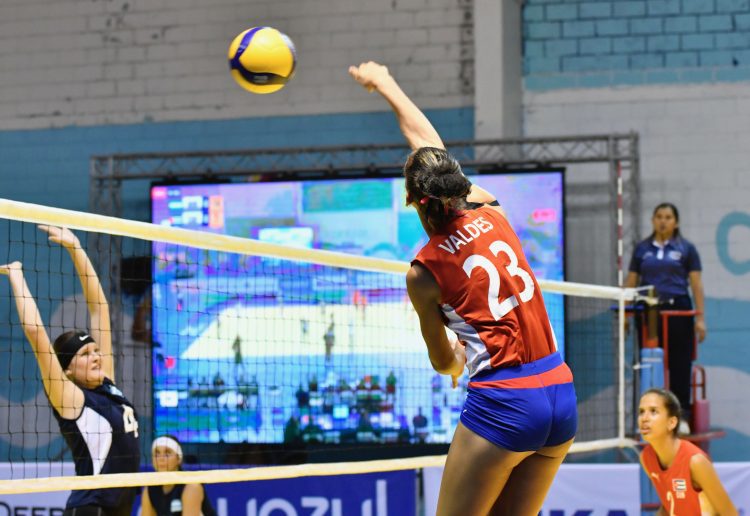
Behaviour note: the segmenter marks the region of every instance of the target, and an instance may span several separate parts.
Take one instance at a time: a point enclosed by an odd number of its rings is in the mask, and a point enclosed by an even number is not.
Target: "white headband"
[[[170,437],[162,436],[153,441],[151,450],[153,454],[157,447],[165,447],[173,451],[178,457],[181,462],[183,458],[183,454],[182,449],[179,443]]]

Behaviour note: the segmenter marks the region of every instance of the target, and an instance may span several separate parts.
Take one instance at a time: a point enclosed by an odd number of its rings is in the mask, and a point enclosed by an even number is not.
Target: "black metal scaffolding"
[[[568,279],[590,283],[623,284],[623,256],[640,236],[640,188],[638,134],[631,133],[604,135],[447,142],[447,147],[468,173],[485,171],[566,168],[565,203],[567,244],[565,266]],[[150,182],[240,181],[281,180],[303,177],[316,178],[333,178],[390,175],[400,170],[409,151],[403,144],[382,145],[259,149],[173,153],[126,154],[93,157],[91,161],[90,192],[90,211],[116,217],[125,216],[146,218]],[[132,357],[150,353],[149,347],[128,351],[124,337],[127,327],[124,317],[122,276],[124,239],[113,235],[92,234],[88,241],[94,263],[103,269],[101,276],[110,300],[114,347],[122,358],[117,362],[120,376],[124,369],[150,393],[151,375],[134,367]],[[151,401],[144,399],[138,403],[138,410],[148,413]],[[130,239],[127,244],[148,246],[147,242]],[[501,202],[512,193],[494,192]],[[130,249],[128,255],[137,256],[139,251]],[[146,255],[150,252],[145,246],[142,252]]]
[[[90,190],[90,208],[92,212],[114,216],[123,216],[122,193],[123,182],[135,180],[164,182],[169,181],[224,180],[239,178],[250,181],[280,179],[303,176],[330,178],[385,174],[400,170],[409,150],[402,144],[381,145],[254,149],[168,153],[121,154],[105,156],[96,156],[91,159]],[[638,134],[634,133],[581,136],[523,138],[448,142],[447,147],[465,169],[486,170],[555,167],[564,167],[577,164],[605,164],[607,175],[603,171],[601,186],[607,185],[612,252],[616,259],[611,265],[610,281],[620,285],[623,279],[624,249],[639,238],[641,213]],[[567,210],[576,209],[575,203],[586,204],[588,196],[584,193],[567,200]]]

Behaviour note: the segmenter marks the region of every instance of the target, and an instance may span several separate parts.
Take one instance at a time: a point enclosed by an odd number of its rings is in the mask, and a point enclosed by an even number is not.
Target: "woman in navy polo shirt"
[[[696,336],[701,343],[707,334],[704,318],[704,298],[700,258],[694,245],[682,237],[679,231],[679,212],[672,203],[660,203],[654,210],[652,219],[653,231],[649,237],[639,243],[634,250],[625,287],[653,285],[659,300],[659,308],[666,310],[693,310],[693,305],[688,288],[692,291],[697,313],[696,317],[669,317],[668,348],[670,390],[676,394],[682,407],[690,407],[690,387],[693,345]],[[684,421],[690,421],[686,413]]]

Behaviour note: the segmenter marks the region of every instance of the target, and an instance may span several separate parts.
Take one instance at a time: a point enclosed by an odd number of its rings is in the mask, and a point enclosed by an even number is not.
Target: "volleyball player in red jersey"
[[[678,438],[678,431],[681,411],[678,399],[672,392],[661,389],[649,389],[640,399],[638,422],[642,438],[648,443],[641,455],[641,463],[658,494],[662,504],[658,514],[672,516],[714,515],[733,516],[738,513],[722,484],[710,460],[702,450],[688,441]]]
[[[576,399],[570,370],[559,355],[541,292],[515,234],[493,195],[471,184],[454,158],[445,151],[442,141],[430,122],[404,93],[383,65],[370,62],[348,69],[353,78],[369,91],[377,91],[390,103],[404,136],[413,150],[404,167],[407,203],[416,209],[430,242],[416,256],[407,275],[407,290],[418,317],[432,366],[440,373],[453,376],[454,385],[467,365],[470,378],[467,398],[450,448],[442,479],[437,515],[482,515],[486,514],[537,515],[554,477],[573,440],[577,424]],[[452,342],[447,336],[446,326],[459,337]]]

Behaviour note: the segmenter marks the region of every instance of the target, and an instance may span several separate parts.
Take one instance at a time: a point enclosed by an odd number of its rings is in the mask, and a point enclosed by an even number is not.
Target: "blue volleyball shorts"
[[[465,404],[461,416],[461,422],[468,429],[500,447],[513,451],[536,451],[543,447],[562,444],[574,437],[577,427],[576,397],[572,373],[557,352],[540,359],[523,365],[480,372],[470,380]]]

